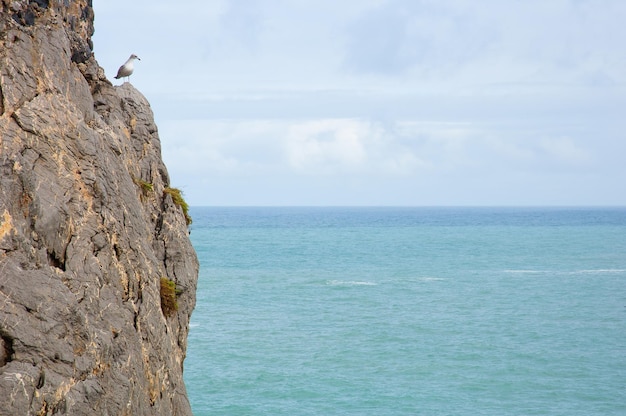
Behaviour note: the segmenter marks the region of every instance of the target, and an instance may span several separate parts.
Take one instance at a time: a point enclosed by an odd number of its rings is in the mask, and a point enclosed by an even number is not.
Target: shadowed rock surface
[[[194,307],[198,262],[188,237],[185,215],[164,189],[170,186],[167,170],[161,159],[159,136],[148,101],[130,84],[113,87],[92,55],[93,12],[90,0],[0,1],[0,415],[191,415],[182,375],[187,343],[189,318]],[[166,317],[161,308],[160,283],[162,276],[176,282],[178,311]]]

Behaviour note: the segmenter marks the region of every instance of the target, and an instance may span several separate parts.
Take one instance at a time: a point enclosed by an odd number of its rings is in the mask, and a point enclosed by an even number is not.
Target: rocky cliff
[[[189,240],[186,219],[161,158],[159,136],[148,101],[128,83],[116,88],[107,80],[92,54],[93,12],[90,0],[0,0],[0,415],[191,415],[182,376],[189,320],[194,305],[198,266],[197,258]]]

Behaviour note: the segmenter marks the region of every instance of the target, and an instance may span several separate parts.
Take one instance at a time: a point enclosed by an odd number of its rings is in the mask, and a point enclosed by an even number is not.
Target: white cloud
[[[178,120],[161,123],[160,134],[163,145],[163,153],[166,163],[173,170],[186,174],[198,174],[202,176],[243,176],[268,173],[279,168],[282,150],[278,139],[284,132],[284,124],[261,120],[236,121],[226,120]]]
[[[242,120],[186,120],[164,123],[160,129],[164,157],[175,183],[196,181],[187,196],[196,203],[287,204],[297,203],[314,204],[387,203],[413,204],[462,203],[527,203],[529,193],[523,187],[532,187],[534,192],[551,203],[556,203],[567,196],[561,183],[563,177],[576,178],[580,192],[586,187],[588,196],[595,187],[584,183],[597,181],[596,173],[601,169],[578,139],[560,135],[546,136],[542,130],[502,123],[442,122],[410,120],[387,122],[350,118],[299,120],[286,119]]]
[[[622,45],[626,32],[622,17],[626,14],[626,2],[619,0],[498,1],[315,0],[231,0],[167,2],[161,0],[129,2],[94,0],[96,31],[94,39],[96,57],[110,76],[133,51],[142,57],[130,81],[151,101],[163,144],[163,155],[174,183],[187,189],[191,204],[212,203],[355,203],[449,204],[526,202],[541,203],[589,203],[580,195],[595,195],[595,202],[626,203],[621,188],[626,177],[622,156],[626,151],[626,123],[621,111],[626,105],[626,51]],[[566,191],[575,176],[578,190]]]
[[[527,1],[523,2],[483,1],[448,1],[444,2],[389,0],[375,9],[366,10],[348,25],[345,55],[345,64],[355,74],[379,74],[387,82],[402,81],[407,89],[434,83],[460,87],[470,85],[518,84],[522,88],[530,84],[557,85],[569,84],[595,86],[599,76],[603,83],[626,82],[626,54],[620,46],[621,37],[616,35],[623,32],[621,19],[616,17],[626,15],[626,3],[618,0],[594,1]]]
[[[575,141],[568,137],[558,137],[554,138],[547,138],[540,141],[539,145],[553,160],[574,166],[582,166],[587,165],[592,161],[592,157],[588,151],[577,144]]]
[[[361,168],[367,161],[366,141],[375,139],[379,132],[371,130],[371,126],[355,120],[318,120],[301,123],[296,123],[290,127],[285,140],[288,160],[290,165],[297,172],[311,174],[323,173],[327,174],[352,171]]]
[[[178,171],[208,175],[249,175],[285,173],[293,175],[341,175],[348,174],[407,175],[428,167],[428,163],[423,160],[392,131],[396,128],[387,129],[380,123],[357,119],[278,120],[268,119],[264,120],[185,120],[163,123],[160,131],[164,156],[170,167]]]
[[[544,164],[548,169],[585,166],[589,167],[592,161],[586,151],[569,137],[547,138],[533,130],[513,132],[513,127],[492,124],[410,121],[385,123],[362,119],[316,119],[312,120],[266,119],[262,120],[186,120],[162,124],[161,133],[165,158],[171,168],[184,173],[196,173],[205,176],[295,175],[340,177],[346,175],[376,175],[380,177],[415,176],[513,170],[518,172],[535,171]]]

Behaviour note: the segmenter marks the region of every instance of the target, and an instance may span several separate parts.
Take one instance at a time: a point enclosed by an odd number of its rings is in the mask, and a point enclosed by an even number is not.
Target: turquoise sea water
[[[192,241],[201,262],[197,304],[191,323],[185,379],[194,415],[626,415],[626,209],[490,208],[193,208]]]

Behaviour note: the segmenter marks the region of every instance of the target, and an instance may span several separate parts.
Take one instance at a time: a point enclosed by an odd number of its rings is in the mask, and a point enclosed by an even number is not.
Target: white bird
[[[116,77],[115,75],[115,79],[119,79],[125,77],[129,78],[132,73],[133,73],[134,67],[133,63],[135,59],[140,60],[140,58],[134,54],[132,54],[126,62],[119,68]]]

